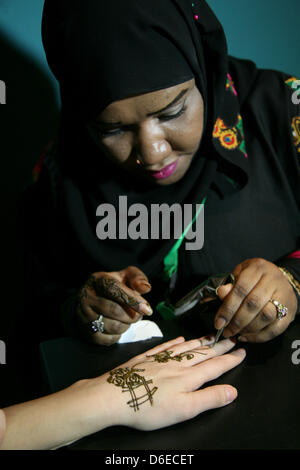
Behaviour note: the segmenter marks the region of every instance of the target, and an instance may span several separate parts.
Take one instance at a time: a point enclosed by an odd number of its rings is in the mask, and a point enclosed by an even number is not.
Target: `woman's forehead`
[[[169,87],[147,93],[135,95],[110,103],[100,114],[97,119],[103,119],[107,120],[114,119],[124,111],[127,111],[131,109],[142,110],[147,113],[156,114],[163,111],[165,107],[168,107],[174,105],[182,99],[195,85],[195,80],[192,79],[185,82]]]

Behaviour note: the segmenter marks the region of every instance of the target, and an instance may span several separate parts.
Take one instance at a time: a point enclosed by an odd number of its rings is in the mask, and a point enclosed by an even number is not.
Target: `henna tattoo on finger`
[[[193,350],[189,351],[187,351],[177,355],[173,356],[170,355],[174,352],[172,351],[163,351],[152,356],[145,356],[148,357],[152,357],[155,359],[151,362],[155,362],[164,363],[168,362],[171,360],[175,361],[180,362],[185,358],[188,360],[194,359],[195,353],[197,354],[206,355],[205,353],[199,351]]]
[[[93,287],[97,295],[105,297],[109,299],[118,303],[124,304],[138,311],[138,309],[140,302],[133,297],[127,294],[120,287],[115,279],[102,277],[93,281]]]

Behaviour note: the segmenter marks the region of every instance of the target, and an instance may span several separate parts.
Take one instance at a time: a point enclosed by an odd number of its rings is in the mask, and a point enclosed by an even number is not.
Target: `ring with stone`
[[[268,300],[273,303],[273,304],[276,308],[277,314],[277,319],[281,319],[285,317],[288,313],[288,308],[282,304],[281,304],[277,301],[273,299]]]
[[[100,332],[98,333],[103,333],[104,329],[103,315],[100,314],[98,318],[90,323],[92,331],[95,333]]]

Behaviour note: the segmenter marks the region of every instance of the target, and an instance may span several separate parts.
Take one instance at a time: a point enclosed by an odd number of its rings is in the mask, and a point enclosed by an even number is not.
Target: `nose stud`
[[[142,162],[138,159],[137,158],[136,163],[140,165],[141,163]]]

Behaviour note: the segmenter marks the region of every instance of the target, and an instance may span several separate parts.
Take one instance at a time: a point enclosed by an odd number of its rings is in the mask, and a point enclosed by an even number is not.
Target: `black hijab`
[[[65,215],[83,251],[94,264],[96,270],[118,270],[130,265],[136,265],[149,275],[156,269],[175,242],[174,240],[98,240],[96,236],[96,207],[103,203],[112,203],[117,209],[119,196],[127,196],[128,204],[141,203],[148,207],[152,204],[200,203],[206,194],[217,172],[221,171],[237,182],[240,188],[247,183],[247,157],[240,108],[234,86],[228,73],[228,61],[226,41],[222,27],[204,0],[192,2],[188,0],[63,0],[45,0],[43,20],[43,40],[48,62],[60,85],[62,104],[62,117],[57,159],[63,178],[63,196],[60,209]],[[133,95],[163,89],[187,81],[194,77],[196,84],[203,97],[205,108],[205,127],[200,147],[184,177],[173,185],[162,187],[142,185],[126,176],[121,170],[117,174],[88,134],[86,124],[100,113],[111,102]],[[226,134],[226,127],[234,130]]]

